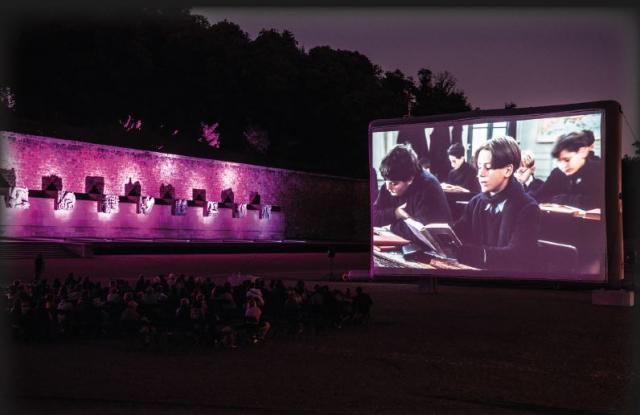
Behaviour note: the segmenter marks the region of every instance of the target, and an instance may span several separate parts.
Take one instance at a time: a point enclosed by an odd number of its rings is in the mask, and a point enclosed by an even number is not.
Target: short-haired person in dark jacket
[[[531,194],[541,203],[557,203],[587,210],[602,208],[604,201],[604,177],[600,160],[589,156],[589,143],[590,138],[587,130],[559,136],[552,150],[552,156],[557,160],[558,166],[552,170],[544,185]]]
[[[416,238],[403,220],[411,217],[422,224],[435,223],[451,223],[451,215],[445,195],[439,182],[434,175],[422,168],[415,153],[409,144],[396,145],[381,161],[379,172],[386,182],[381,188],[377,199],[374,203],[373,212],[373,220],[374,226],[390,226],[392,232],[404,238],[415,242]]]
[[[520,150],[515,140],[510,137],[498,137],[488,141],[476,151],[475,159],[478,167],[478,178],[482,192],[472,198],[469,202],[460,220],[454,224],[454,230],[464,244],[458,253],[458,260],[462,263],[483,269],[510,271],[522,270],[535,264],[538,238],[539,233],[540,213],[537,202],[525,192],[522,186],[514,177],[514,172],[520,164]]]
[[[517,180],[522,184],[524,189],[527,193],[531,193],[535,192],[544,184],[543,180],[539,179],[534,176],[535,168],[535,158],[532,151],[527,150],[521,153],[521,164],[515,175]]]
[[[447,152],[452,169],[448,174],[447,183],[463,187],[473,193],[480,193],[480,186],[477,177],[477,170],[465,160],[464,153],[464,147],[458,143],[454,143],[448,148]]]
[[[588,154],[587,158],[593,160],[598,160],[602,159],[599,156],[595,155],[594,146],[595,148],[595,138],[594,133],[590,130],[582,130],[583,135],[584,133],[584,139],[586,147],[587,145]]]

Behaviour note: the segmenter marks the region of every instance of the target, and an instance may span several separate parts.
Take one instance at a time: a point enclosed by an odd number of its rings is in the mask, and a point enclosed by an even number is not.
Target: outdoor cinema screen
[[[459,114],[374,121],[370,126],[372,273],[373,277],[433,275],[472,278],[495,278],[569,281],[603,283],[607,281],[607,213],[605,172],[606,140],[618,139],[608,135],[607,122],[617,122],[603,103],[505,110],[477,111]]]

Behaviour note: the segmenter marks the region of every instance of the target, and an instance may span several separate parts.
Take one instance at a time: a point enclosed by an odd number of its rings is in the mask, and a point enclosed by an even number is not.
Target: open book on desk
[[[451,259],[456,257],[456,249],[463,245],[448,223],[433,223],[424,225],[414,219],[408,218],[404,222],[420,242],[422,242],[431,255],[444,259]]]
[[[450,184],[443,182],[442,184],[441,182],[441,187],[444,192],[459,193],[469,193],[470,191],[462,186]]]
[[[539,207],[542,211],[551,212],[561,213],[570,215],[576,217],[593,220],[600,220],[601,216],[601,210],[597,208],[596,209],[586,210],[571,206],[558,204],[554,203],[540,203]]]
[[[398,248],[402,246],[410,243],[410,241],[397,235],[390,231],[389,227],[373,227],[373,245],[381,247],[396,247]]]

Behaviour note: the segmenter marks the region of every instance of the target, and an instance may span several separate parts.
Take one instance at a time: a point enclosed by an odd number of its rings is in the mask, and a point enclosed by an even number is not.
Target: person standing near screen
[[[468,190],[472,193],[480,193],[480,186],[476,176],[477,176],[477,172],[475,168],[465,160],[464,151],[464,147],[459,143],[454,143],[448,148],[447,152],[452,169],[448,174],[447,183],[452,185],[456,185],[464,188]]]
[[[411,218],[423,224],[434,223],[450,223],[451,215],[445,195],[439,182],[434,175],[423,169],[419,162],[416,154],[408,144],[398,144],[381,161],[379,171],[385,181],[373,206],[373,226],[390,226],[392,232],[406,239],[415,241],[415,237],[404,221],[406,218]]]
[[[589,156],[591,138],[588,129],[580,132],[574,132],[560,136],[553,147],[551,154],[557,161],[558,166],[552,170],[544,185],[531,194],[541,203],[555,203],[575,207],[586,210],[602,208],[604,191],[603,186],[604,182],[601,161]]]
[[[520,164],[521,154],[517,143],[513,138],[506,136],[491,139],[476,150],[475,157],[478,169],[478,179],[482,193],[475,196],[469,201],[461,218],[452,227],[463,243],[458,252],[458,259],[461,263],[488,270],[508,270],[513,271],[530,269],[535,263],[540,223],[540,212],[537,202],[525,192],[513,175]]]

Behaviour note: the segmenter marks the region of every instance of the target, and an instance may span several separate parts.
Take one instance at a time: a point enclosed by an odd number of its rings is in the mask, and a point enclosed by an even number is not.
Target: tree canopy
[[[398,70],[384,72],[366,56],[356,51],[338,50],[325,45],[304,51],[290,31],[263,30],[254,40],[236,24],[228,21],[210,24],[204,17],[190,14],[188,9],[147,9],[127,16],[107,15],[85,19],[43,19],[20,22],[10,44],[11,71],[2,81],[4,110],[10,115],[9,129],[79,139],[107,144],[355,177],[368,177],[367,146],[368,123],[375,119],[407,115],[409,100],[414,100],[411,115],[424,115],[465,111],[471,108],[464,93],[457,88],[455,78],[448,72],[436,74],[425,68],[420,71],[418,83]]]

